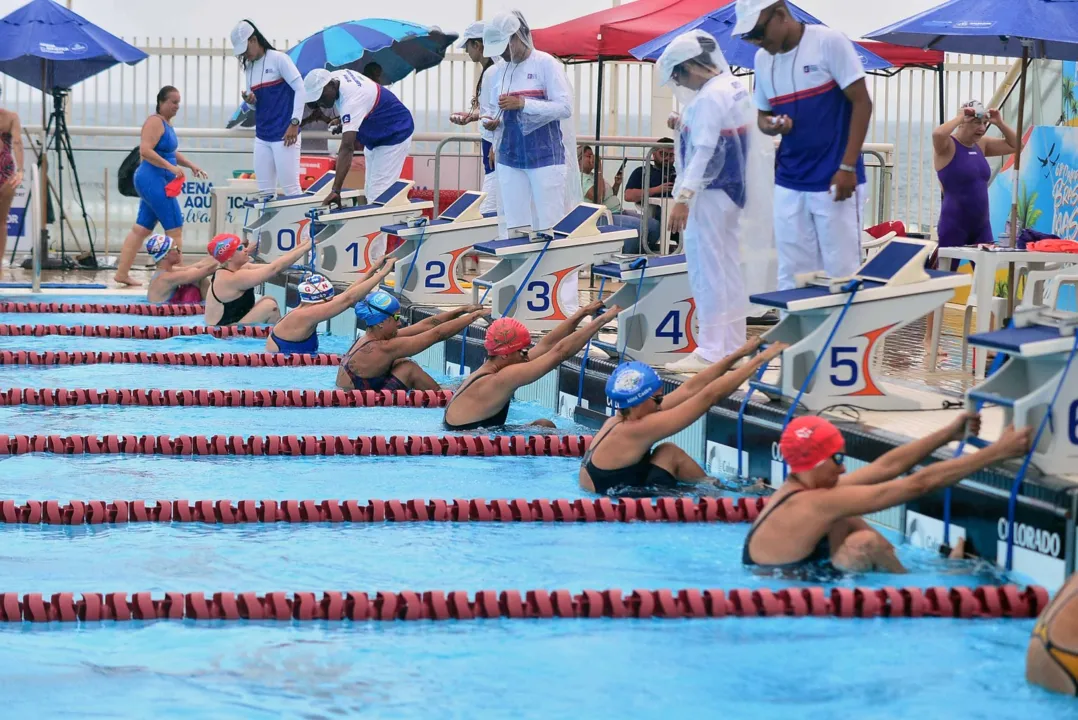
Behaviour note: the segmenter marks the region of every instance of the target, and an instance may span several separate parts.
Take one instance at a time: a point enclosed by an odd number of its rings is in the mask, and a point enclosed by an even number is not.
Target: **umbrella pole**
[[[1017,133],[1019,142],[1019,147],[1016,153],[1014,168],[1015,173],[1012,191],[1012,202],[1010,216],[1010,226],[1009,247],[1016,248],[1018,209],[1018,202],[1022,149],[1021,145],[1024,134],[1024,113],[1026,82],[1029,54],[1029,45],[1024,45],[1023,50],[1019,92],[1018,127]],[[1009,317],[1013,315],[1014,304],[1016,292],[1014,285],[1014,263],[1008,263],[1007,313]]]
[[[42,104],[41,108],[42,122],[42,143],[39,161],[39,191],[38,200],[40,204],[39,227],[39,237],[34,240],[37,244],[33,250],[34,256],[32,286],[33,292],[40,292],[41,274],[41,267],[47,257],[48,239],[48,169],[47,156],[48,138],[46,116],[47,61],[43,58],[41,62],[42,84]]]
[[[596,106],[596,120],[594,157],[595,161],[593,170],[594,178],[593,191],[594,197],[593,202],[598,205],[604,204],[601,191],[599,190],[601,161],[601,148],[599,144],[601,140],[601,131],[603,112],[603,91],[604,69],[603,59],[601,54],[598,58],[598,72]]]

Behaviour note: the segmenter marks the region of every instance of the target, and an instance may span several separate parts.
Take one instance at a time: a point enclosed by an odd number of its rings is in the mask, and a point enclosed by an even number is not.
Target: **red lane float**
[[[127,339],[155,340],[186,336],[210,335],[220,339],[237,337],[260,338],[268,338],[271,328],[267,326],[206,326],[202,325],[184,326],[71,326],[53,324],[47,325],[25,325],[4,324],[0,326],[0,336],[33,336],[38,337],[51,335]]]
[[[548,619],[552,618],[681,619],[739,617],[792,617],[823,616],[846,618],[940,617],[966,619],[989,618],[1036,618],[1048,604],[1048,592],[1040,586],[1021,588],[1011,585],[947,589],[841,588],[842,597],[863,599],[851,607],[831,600],[840,589],[788,588],[777,591],[740,589],[726,592],[714,589],[650,590],[588,590],[575,595],[566,590],[480,591],[471,596],[465,591],[412,591],[367,593],[358,591],[235,593],[170,592],[155,598],[149,593],[55,593],[47,598],[38,593],[0,592],[0,622],[85,622],[168,619],[210,620],[353,621],[515,619]],[[961,592],[973,599],[973,604],[945,605],[928,612],[909,603],[911,597],[927,597],[932,589],[945,595]],[[1004,598],[1017,599],[1018,606],[1005,605]]]
[[[486,437],[464,436],[305,436],[203,436],[108,435],[104,436],[16,435],[0,434],[0,456],[32,453],[77,454],[133,454],[188,455],[321,456],[337,455],[386,456],[429,455],[496,456],[540,456],[581,457],[590,444],[592,436],[514,436]]]
[[[569,500],[525,499],[504,500],[458,499],[369,500],[365,505],[356,500],[261,500],[202,500],[192,503],[187,500],[158,500],[150,504],[142,500],[74,500],[62,505],[57,500],[33,501],[19,504],[11,500],[0,500],[0,523],[62,525],[191,522],[213,524],[283,523],[486,522],[506,523],[525,522],[686,522],[737,523],[746,522],[749,508],[757,512],[766,505],[767,498],[739,498],[736,514],[708,513],[704,509],[710,498],[691,499],[683,498],[669,504],[661,498],[611,500],[611,498]],[[557,514],[551,511],[552,505],[568,508]]]
[[[453,391],[347,391],[338,389],[330,390],[224,390],[94,389],[24,388],[0,389],[0,406],[33,405],[56,406],[105,405],[200,407],[402,407],[427,408],[445,407],[453,395]]]
[[[51,302],[47,303],[2,301],[0,305],[0,312],[7,313],[82,313],[105,314],[127,314],[144,316],[169,317],[204,315],[205,304],[164,304],[160,305],[135,303],[127,304],[71,303]]]
[[[300,354],[290,355],[274,353],[223,353],[103,351],[99,352],[71,351],[51,351],[41,352],[0,350],[0,365],[15,365],[58,366],[100,364],[141,364],[228,367],[265,367],[336,366],[340,364],[341,356],[336,354]]]

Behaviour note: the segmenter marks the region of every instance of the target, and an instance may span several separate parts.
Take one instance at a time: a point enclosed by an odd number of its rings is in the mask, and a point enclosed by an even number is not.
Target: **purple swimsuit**
[[[991,168],[979,146],[968,147],[952,137],[955,147],[955,154],[950,163],[937,173],[942,186],[944,195],[938,225],[939,246],[944,247],[967,246],[981,244],[992,244],[994,240],[990,223],[988,185],[991,175]]]

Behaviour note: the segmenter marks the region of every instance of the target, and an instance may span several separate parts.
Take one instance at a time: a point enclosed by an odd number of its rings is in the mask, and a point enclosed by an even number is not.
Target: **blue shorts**
[[[166,197],[165,186],[169,180],[165,179],[152,168],[143,164],[135,171],[134,184],[140,198],[140,204],[136,224],[151,231],[160,223],[165,231],[183,227],[183,218],[178,199]]]

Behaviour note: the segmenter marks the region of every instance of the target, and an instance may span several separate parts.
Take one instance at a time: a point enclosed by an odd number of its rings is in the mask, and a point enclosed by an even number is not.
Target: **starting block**
[[[310,238],[310,220],[307,213],[320,206],[331,190],[335,179],[335,171],[329,171],[324,174],[302,194],[263,200],[248,200],[245,207],[260,210],[259,216],[242,230],[243,239],[253,244],[257,254],[256,259],[265,262],[270,262]],[[362,190],[348,190],[341,193],[342,202],[348,200],[354,205],[362,194]]]
[[[387,236],[396,235],[404,242],[390,254],[399,259],[394,269],[394,283],[393,290],[414,304],[446,306],[463,305],[471,302],[471,294],[461,287],[457,278],[457,267],[462,256],[472,251],[475,244],[497,238],[498,213],[481,213],[478,209],[486,196],[485,192],[466,192],[444,211],[439,217],[429,224],[404,224],[385,225],[381,229]]]
[[[475,244],[474,248],[479,254],[498,258],[498,264],[473,281],[473,303],[478,304],[488,291],[492,301],[492,318],[508,316],[521,320],[531,331],[544,331],[552,329],[569,316],[579,301],[573,292],[565,292],[566,278],[578,274],[581,268],[606,260],[620,252],[625,241],[637,236],[637,231],[610,225],[597,226],[598,219],[609,212],[604,206],[582,203],[555,225],[550,237],[543,236],[511,238]],[[509,307],[515,296],[517,303]]]
[[[401,180],[396,182],[371,204],[347,208],[320,211],[312,223],[317,252],[317,267],[319,272],[334,282],[350,283],[368,271],[385,253],[386,238],[382,225],[406,222],[409,217],[420,218],[422,211],[433,209],[432,201],[409,200],[408,195],[413,185],[411,181]]]
[[[1016,311],[1011,328],[969,336],[969,343],[977,347],[1007,354],[1009,358],[995,374],[967,392],[967,405],[972,408],[984,404],[998,405],[1004,409],[1004,426],[1037,428],[1043,419],[1064,372],[1075,344],[1075,334],[1078,329],[1078,313],[1055,311],[1040,306]],[[1032,462],[1044,473],[1063,475],[1078,473],[1078,363],[1072,363],[1069,375],[1052,409],[1052,416],[1032,456]]]
[[[605,301],[608,306],[616,305],[623,308],[618,317],[616,346],[593,339],[593,345],[617,357],[623,348],[626,357],[655,366],[678,361],[697,348],[695,306],[688,278],[685,254],[662,257],[617,254],[611,262],[594,267],[594,275],[620,281],[623,286]]]
[[[898,237],[885,245],[850,278],[830,278],[818,273],[797,276],[798,288],[754,295],[749,302],[786,311],[782,320],[762,337],[767,342],[783,342],[790,345],[781,355],[780,375],[776,384],[753,381],[750,385],[770,396],[794,399],[803,387],[818,356],[825,354],[801,397],[802,404],[812,412],[837,405],[850,405],[870,410],[888,411],[921,409],[933,406],[926,395],[924,401],[890,392],[877,377],[885,338],[945,304],[957,288],[970,285],[970,276],[924,269],[924,265],[937,243]],[[851,282],[860,284],[851,302],[848,289]],[[834,329],[830,345],[828,339]]]

